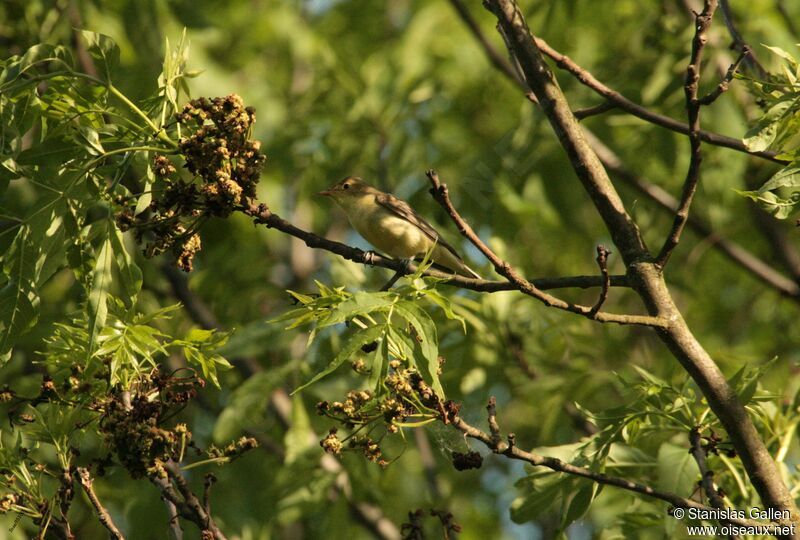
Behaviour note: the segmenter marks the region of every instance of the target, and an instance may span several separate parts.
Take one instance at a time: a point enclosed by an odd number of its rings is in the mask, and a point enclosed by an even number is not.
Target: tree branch
[[[719,250],[732,261],[742,267],[754,276],[783,295],[800,303],[800,285],[778,272],[771,266],[740,245],[715,233],[707,223],[690,214],[688,226],[699,235],[713,238],[713,247]],[[678,200],[658,186],[649,182],[626,168],[619,157],[595,135],[584,126],[584,135],[606,169],[614,173],[623,181],[656,203],[660,208],[673,214],[678,210]],[[494,48],[483,35],[474,19],[468,12],[459,10],[459,14],[484,48],[485,54],[498,56]],[[506,68],[499,71],[508,77],[508,72],[515,73],[507,63]],[[461,0],[450,0],[454,6],[463,6]],[[548,288],[533,280],[541,290]],[[511,81],[517,82],[516,76],[511,76]],[[523,89],[528,87],[522,83]],[[748,58],[752,58],[752,53]]]
[[[295,226],[274,213],[263,205],[252,205],[242,211],[258,224],[262,224],[304,241],[307,246],[328,251],[354,262],[369,266],[376,266],[392,270],[403,275],[415,273],[418,267],[414,264],[388,258],[361,250],[336,241],[329,240]],[[443,284],[474,291],[491,293],[518,289],[516,285],[507,281],[496,281],[468,278],[447,273],[431,268],[422,275],[443,279]],[[535,287],[541,290],[565,288],[581,288],[602,287],[603,279],[599,276],[570,276],[554,278],[542,278],[529,280]],[[611,287],[627,287],[627,277],[619,275],[611,275]]]
[[[484,431],[468,423],[458,415],[452,418],[450,423],[459,431],[467,437],[480,441],[495,454],[503,455],[508,458],[526,462],[534,466],[547,468],[559,472],[587,479],[602,485],[607,485],[616,487],[670,503],[675,508],[696,509],[714,513],[714,508],[680,496],[673,493],[661,491],[641,483],[592,471],[586,468],[576,466],[556,458],[544,456],[531,452],[521,450],[514,442],[515,437],[509,434],[507,443],[501,438],[496,419],[492,419],[491,415],[496,414],[496,402],[491,397],[487,409],[490,415],[489,422],[490,427],[495,424],[491,434]],[[731,519],[730,522],[740,526],[763,527],[775,531],[776,524],[747,519]],[[788,527],[791,523],[781,523],[776,527]]]
[[[684,134],[689,134],[689,125],[667,116],[656,113],[639,104],[635,103],[601,82],[588,71],[576,63],[572,59],[549,46],[547,42],[539,37],[534,37],[536,45],[542,52],[556,62],[557,67],[568,72],[580,82],[604,98],[616,107],[641,119],[669,130]],[[741,140],[705,130],[700,130],[700,139],[710,144],[753,155],[773,162],[784,163],[776,158],[777,153],[769,151],[752,152],[747,149]],[[500,56],[493,53],[494,49],[485,38],[475,20],[465,8],[462,0],[449,0],[459,15],[479,42],[483,45],[486,53],[490,58]],[[513,81],[517,81],[515,71],[509,64],[497,68]]]
[[[598,313],[608,296],[610,284],[610,278],[607,265],[607,259],[611,252],[606,249],[603,245],[597,245],[597,256],[596,261],[600,270],[603,281],[603,285],[598,299],[594,306],[591,307],[590,316],[593,317]]]
[[[155,474],[148,477],[160,490],[164,498],[175,507],[179,516],[194,523],[202,532],[205,538],[216,540],[226,540],[225,536],[217,526],[186,482],[177,463],[171,460],[164,464],[165,477]]]
[[[119,531],[109,513],[101,503],[93,488],[93,480],[88,469],[82,467],[78,467],[75,472],[76,478],[86,494],[100,522],[108,531],[111,538],[117,540],[124,540],[124,536]]]
[[[700,178],[700,167],[702,160],[700,133],[700,115],[701,101],[698,96],[702,57],[702,53],[708,39],[707,32],[717,7],[717,0],[705,0],[703,12],[695,15],[695,33],[692,42],[692,49],[690,61],[686,73],[684,88],[689,127],[690,155],[690,161],[686,177],[684,181],[681,197],[672,227],[655,261],[658,268],[663,269],[680,240],[681,235],[687,221],[690,207]]]
[[[657,328],[666,326],[666,321],[655,317],[635,315],[623,315],[597,311],[592,307],[575,304],[562,300],[539,289],[531,282],[522,277],[515,268],[495,254],[477,235],[471,227],[460,215],[451,202],[446,184],[441,183],[435,170],[430,170],[426,173],[432,184],[431,193],[435,199],[446,211],[464,237],[468,239],[493,265],[496,271],[515,285],[517,290],[538,300],[547,306],[582,315],[597,321],[657,327]],[[601,276],[604,284],[606,283],[605,277]]]
[[[565,98],[543,58],[519,8],[513,0],[485,0],[485,4],[494,14],[513,48],[513,54],[521,64],[528,84],[536,95],[562,146],[567,153],[577,175],[606,225],[628,269],[629,279],[651,314],[669,320],[669,325],[658,332],[659,337],[698,385],[713,411],[727,431],[757,492],[765,505],[781,511],[788,511],[797,518],[797,507],[751,419],[723,374],[689,329],[671,296],[661,273],[653,263],[636,226],[626,211],[598,158],[591,149]]]
[[[728,258],[765,284],[785,296],[800,303],[800,285],[796,282],[777,271],[770,265],[737,243],[716,233],[707,222],[690,213],[687,226],[700,236],[711,238],[712,245]],[[677,211],[679,201],[664,189],[646,180],[624,166],[620,157],[589,131],[584,134],[605,168],[626,184],[656,203],[658,207],[673,214]],[[769,216],[770,222],[775,220]]]

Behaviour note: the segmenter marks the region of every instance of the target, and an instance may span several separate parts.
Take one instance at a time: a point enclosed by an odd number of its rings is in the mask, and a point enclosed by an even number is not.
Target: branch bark
[[[81,467],[76,469],[75,474],[79,483],[86,494],[100,522],[108,531],[111,538],[117,540],[124,540],[124,536],[122,535],[108,512],[102,504],[93,489],[93,480],[88,469]]]
[[[672,299],[663,277],[651,258],[635,224],[628,214],[600,161],[589,145],[565,98],[543,58],[536,39],[532,36],[521,11],[513,0],[485,0],[484,4],[495,16],[525,74],[528,85],[536,95],[563,148],[567,153],[576,173],[607,227],[627,266],[629,279],[651,314],[669,321],[668,327],[657,330],[659,337],[698,385],[713,411],[726,429],[763,504],[775,509],[789,511],[793,517],[797,517],[797,508],[749,415],[717,366],[692,333]]]
[[[700,130],[700,111],[702,102],[698,97],[702,55],[703,51],[708,39],[707,33],[717,6],[717,0],[705,0],[703,12],[695,15],[695,33],[692,42],[691,58],[686,73],[684,89],[688,120],[689,130],[688,136],[690,144],[690,161],[683,187],[680,202],[677,209],[672,227],[655,261],[657,266],[661,269],[666,265],[673,251],[677,246],[689,216],[689,212],[700,178],[700,168],[702,161]],[[709,102],[714,100],[709,96]]]
[[[570,303],[538,289],[535,284],[523,278],[519,272],[507,262],[503,260],[480,239],[471,227],[460,215],[450,200],[447,185],[440,182],[438,175],[434,170],[429,170],[427,174],[432,184],[431,194],[447,212],[462,234],[492,263],[496,271],[514,285],[517,290],[540,301],[547,306],[578,314],[602,322],[611,322],[619,324],[649,326],[658,328],[665,325],[665,321],[657,317],[601,312],[593,307]],[[607,294],[607,287],[610,282],[610,277],[606,275],[601,275],[603,291]]]
[[[777,271],[770,265],[739,244],[713,231],[708,223],[690,214],[688,226],[699,235],[713,238],[713,247],[719,250],[732,261],[748,271],[755,277],[781,294],[800,303],[800,280],[793,281]],[[604,167],[615,174],[620,179],[656,203],[661,208],[673,215],[677,210],[679,201],[663,189],[626,168],[617,154],[608,147],[596,136],[584,126],[584,133],[590,145],[600,159]],[[460,0],[450,0],[467,26],[482,46],[487,57],[502,58],[481,31],[475,20],[465,8]],[[498,70],[513,82],[520,85],[527,95],[534,97],[532,101],[538,105],[536,98],[531,94],[524,82],[520,83],[510,63],[506,62]],[[581,110],[575,110],[576,118],[581,118]],[[751,53],[745,60],[754,58]],[[536,283],[540,289],[548,289]]]
[[[388,258],[324,238],[318,235],[295,226],[271,211],[267,206],[262,204],[241,209],[244,213],[254,219],[255,223],[267,226],[304,241],[308,247],[325,250],[357,263],[369,266],[376,266],[392,270],[403,275],[414,273],[417,269],[416,265]],[[475,291],[491,293],[518,289],[517,285],[507,281],[496,281],[467,278],[439,271],[432,268],[422,274],[444,280],[442,284]],[[547,290],[563,288],[583,288],[602,287],[604,283],[602,276],[572,276],[527,280],[540,290]],[[627,287],[627,276],[611,275],[610,280],[611,287]]]
[[[521,450],[516,443],[514,435],[509,433],[505,442],[500,434],[500,429],[496,419],[496,401],[491,397],[487,408],[490,434],[468,423],[459,416],[449,419],[452,425],[467,437],[480,441],[495,454],[503,455],[509,458],[526,462],[534,466],[547,468],[559,472],[586,479],[602,485],[609,485],[670,503],[675,508],[696,509],[714,513],[714,508],[677,495],[673,493],[657,490],[647,485],[622,478],[592,471],[586,468],[576,466],[559,459]],[[729,519],[730,523],[742,526],[771,528],[773,524],[747,519]],[[781,523],[776,526],[789,528],[791,523]]]

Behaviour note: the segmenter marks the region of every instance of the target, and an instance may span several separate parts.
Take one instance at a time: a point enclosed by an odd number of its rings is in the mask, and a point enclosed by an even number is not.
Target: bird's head
[[[348,176],[328,189],[318,193],[321,195],[330,197],[341,206],[345,206],[349,203],[353,203],[368,195],[378,193],[378,190],[366,183],[359,177]]]

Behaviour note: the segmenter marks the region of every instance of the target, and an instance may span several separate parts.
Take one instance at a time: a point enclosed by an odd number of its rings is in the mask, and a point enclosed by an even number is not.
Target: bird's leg
[[[413,258],[403,258],[405,259],[400,259],[401,264],[402,262],[402,267],[400,271],[401,271],[403,275],[407,275],[407,274],[411,273],[411,265],[413,264],[414,260]]]
[[[400,271],[397,271],[393,276],[380,290],[382,292],[388,291],[404,274]]]
[[[414,259],[408,258],[406,259],[398,259],[402,264],[402,266],[394,275],[379,291],[386,291],[390,289],[401,277],[410,273],[412,263]]]

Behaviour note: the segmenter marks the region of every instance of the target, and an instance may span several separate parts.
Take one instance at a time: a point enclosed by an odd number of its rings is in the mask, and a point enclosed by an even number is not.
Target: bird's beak
[[[319,192],[318,195],[323,196],[332,196],[333,194],[334,193],[330,190],[326,190]]]

